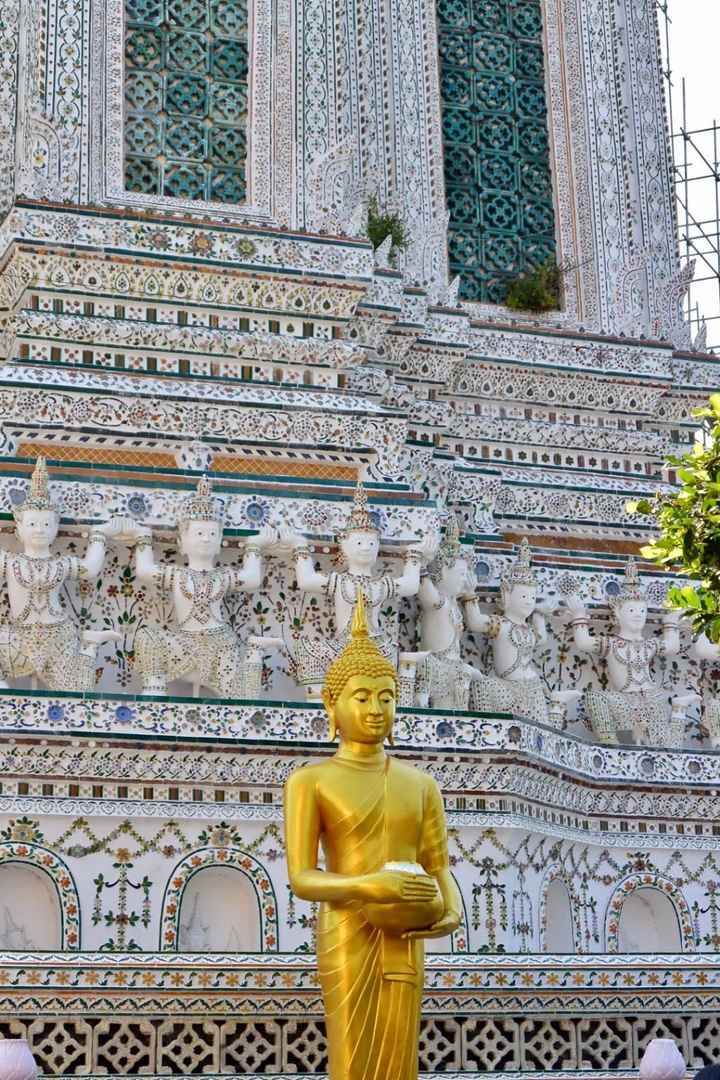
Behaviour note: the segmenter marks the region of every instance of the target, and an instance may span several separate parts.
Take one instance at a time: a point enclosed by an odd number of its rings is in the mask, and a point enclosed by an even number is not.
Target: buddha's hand
[[[376,873],[362,876],[357,883],[357,898],[366,903],[413,903],[434,901],[438,894],[437,884],[434,878],[424,874],[415,874],[398,871],[381,871]]]
[[[455,931],[460,924],[461,920],[460,914],[448,909],[438,921],[427,928],[419,930],[406,932],[401,936],[405,939],[413,940],[423,938],[436,938],[443,937]]]

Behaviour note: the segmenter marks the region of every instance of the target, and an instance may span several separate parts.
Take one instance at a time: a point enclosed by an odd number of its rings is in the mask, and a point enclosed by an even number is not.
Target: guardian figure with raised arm
[[[191,682],[196,688],[205,687],[222,697],[235,698],[248,696],[246,680],[246,655],[223,609],[225,596],[234,590],[255,591],[261,585],[263,574],[263,551],[277,539],[274,530],[266,527],[247,542],[241,567],[216,565],[223,538],[223,504],[212,492],[210,481],[204,476],[198,483],[196,492],[184,502],[178,522],[180,549],[188,565],[160,565],[154,559],[150,529],[143,529],[136,545],[136,569],[138,580],[170,594],[172,598],[176,624],[174,629],[143,627],[138,631],[135,642],[136,664],[141,676],[144,694],[167,695],[169,681],[179,679]],[[261,639],[266,646],[278,645],[277,639]],[[257,646],[257,639],[248,638],[250,648]]]
[[[626,566],[624,582],[618,593],[608,601],[617,629],[615,633],[592,635],[589,630],[589,617],[581,598],[573,593],[566,601],[570,612],[575,648],[605,660],[609,686],[607,690],[592,688],[586,691],[585,704],[594,731],[600,743],[617,744],[619,731],[632,732],[636,744],[659,747],[681,747],[684,738],[687,706],[699,700],[698,694],[687,693],[675,696],[668,706],[669,693],[657,685],[652,675],[652,664],[658,658],[676,656],[680,651],[679,612],[666,611],[663,617],[662,638],[646,637],[644,633],[648,614],[647,593],[640,581],[635,560],[630,558]]]
[[[424,666],[423,678],[427,680],[427,702],[431,707],[464,710],[468,709],[471,682],[486,678],[480,671],[462,660],[462,637],[466,626],[460,598],[472,593],[475,587],[470,578],[469,562],[461,544],[457,519],[452,516],[445,537],[421,581],[418,596],[421,613],[421,648],[429,653]]]
[[[98,577],[103,568],[108,541],[127,532],[132,523],[122,518],[113,518],[109,522],[92,527],[84,557],[52,554],[52,547],[58,535],[61,513],[50,497],[48,474],[44,457],[39,457],[33,472],[28,496],[14,511],[16,535],[22,549],[20,553],[0,551],[0,575],[7,587],[10,611],[9,623],[0,627],[0,685],[7,686],[7,679],[33,677],[47,689],[74,692],[87,692],[95,686],[97,648],[102,642],[119,640],[121,635],[113,631],[79,631],[62,603],[61,592],[67,582],[89,581]]]
[[[548,635],[545,616],[548,612],[538,604],[538,583],[531,566],[530,547],[527,540],[523,538],[517,559],[500,578],[502,614],[487,614],[482,612],[476,599],[470,596],[466,603],[466,622],[471,631],[485,635],[491,640],[493,672],[473,686],[473,698],[476,708],[485,711],[506,711],[535,722],[562,728],[567,706],[581,696],[579,692],[571,690],[547,691],[534,660],[536,651],[547,641]]]
[[[384,656],[396,664],[398,642],[381,630],[378,616],[382,607],[396,599],[416,595],[419,589],[421,565],[432,558],[437,547],[437,537],[433,534],[406,550],[404,570],[398,577],[376,571],[380,542],[380,533],[369,512],[364,487],[358,482],[354,497],[353,506],[345,526],[337,535],[344,566],[327,574],[316,571],[306,539],[295,534],[288,534],[285,540],[293,546],[298,587],[304,592],[326,596],[333,605],[335,620],[335,637],[314,641],[304,636],[297,642],[296,655],[299,682],[307,687],[309,696],[319,698],[325,671],[347,644],[354,605],[360,592],[365,596],[370,636]],[[411,653],[400,656],[401,683],[404,671],[420,658],[418,654]]]

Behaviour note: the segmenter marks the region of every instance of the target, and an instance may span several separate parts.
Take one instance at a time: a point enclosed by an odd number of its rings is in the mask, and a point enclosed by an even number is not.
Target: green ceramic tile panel
[[[450,222],[448,240],[451,272],[462,276],[461,296],[469,300],[503,302],[507,280],[555,256],[554,213],[549,158],[540,0],[437,0],[440,51],[446,191]]]
[[[126,0],[125,167],[126,186],[130,191],[188,199],[239,203],[246,199],[247,114],[248,96],[248,21],[247,0]]]

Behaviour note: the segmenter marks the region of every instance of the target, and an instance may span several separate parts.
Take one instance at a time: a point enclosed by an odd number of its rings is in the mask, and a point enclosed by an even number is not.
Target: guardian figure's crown
[[[527,538],[522,538],[517,559],[505,571],[500,578],[501,586],[505,589],[509,589],[516,585],[537,586],[538,582],[531,567],[531,550]]]
[[[30,489],[27,498],[15,508],[13,512],[16,520],[20,518],[22,514],[29,510],[50,510],[60,514],[59,508],[51,501],[49,494],[49,477],[44,456],[38,456],[30,483]]]
[[[435,581],[439,579],[442,569],[453,565],[463,555],[458,518],[453,514],[447,525],[446,532],[437,552],[428,567],[429,576]]]
[[[367,495],[361,481],[358,480],[353,498],[353,506],[344,526],[337,534],[338,539],[344,539],[351,531],[370,531],[380,533],[368,510]]]
[[[199,481],[195,493],[182,502],[177,524],[181,526],[194,521],[215,521],[222,525],[224,518],[223,504],[221,499],[213,496],[211,481],[204,474]]]
[[[608,603],[612,610],[616,611],[624,602],[633,600],[647,602],[647,592],[641,583],[635,558],[631,556],[628,560],[625,569],[624,580],[618,593],[614,596],[609,598]]]

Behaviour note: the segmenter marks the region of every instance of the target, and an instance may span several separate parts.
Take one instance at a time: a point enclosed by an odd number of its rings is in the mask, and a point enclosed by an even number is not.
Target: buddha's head
[[[352,622],[350,642],[328,670],[324,681],[323,699],[330,723],[330,740],[339,732],[341,740],[370,744],[382,744],[387,737],[392,743],[392,732],[398,693],[398,677],[394,667],[383,655],[369,636],[363,594],[359,591]]]
[[[44,457],[39,457],[32,475],[28,497],[18,506],[14,513],[17,536],[26,551],[44,550],[54,542],[57,536],[60,522],[60,514],[56,506],[51,502],[49,494],[49,479]]]

